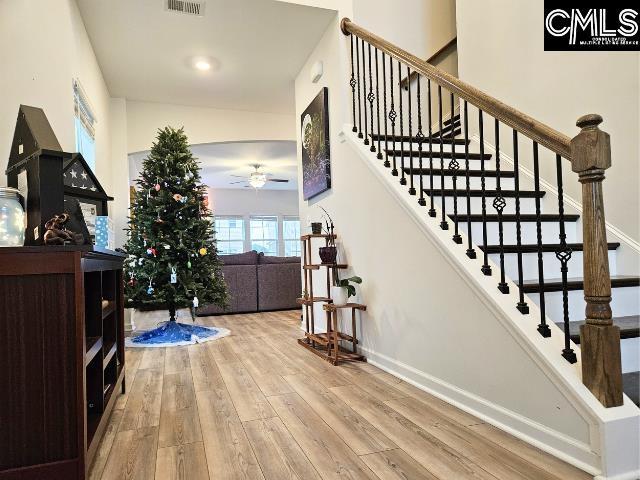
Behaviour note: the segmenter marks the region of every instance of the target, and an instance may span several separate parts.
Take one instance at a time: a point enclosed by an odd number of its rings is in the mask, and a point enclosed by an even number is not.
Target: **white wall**
[[[330,26],[296,79],[296,111],[298,116],[324,85],[329,89],[332,189],[308,202],[300,198],[300,218],[320,219],[319,204],[333,215],[337,230],[340,261],[352,266],[344,275],[358,274],[364,279],[358,299],[369,306],[362,319],[361,338],[368,358],[442,396],[455,393],[462,407],[477,412],[491,405],[492,412],[484,416],[486,420],[505,425],[521,437],[538,443],[581,466],[597,471],[599,467],[597,458],[592,452],[599,441],[593,419],[586,413],[577,409],[566,393],[517,340],[485,302],[470,289],[465,277],[452,268],[447,258],[417,227],[413,220],[358,157],[354,149],[340,138],[344,123],[351,121],[348,81],[349,73],[348,39],[340,33],[337,18],[336,23]],[[324,61],[324,76],[317,85],[309,82],[310,67],[318,60]],[[322,328],[323,313],[317,307],[315,318]],[[316,295],[325,295],[321,287]]]
[[[3,68],[0,78],[0,167],[4,173],[8,158],[19,105],[24,104],[43,108],[64,151],[75,152],[74,106],[73,101],[73,79],[78,78],[87,94],[97,120],[96,127],[96,174],[108,194],[112,194],[110,121],[110,97],[87,35],[75,1],[71,0],[3,0],[0,4],[0,58]],[[0,176],[0,185],[7,183],[3,172]]]
[[[74,51],[71,24],[71,2],[56,0],[3,0],[0,4],[0,61],[2,68],[0,79],[0,166],[2,170],[0,184],[6,185],[5,171],[10,150],[19,104],[25,104],[43,108],[63,149],[67,151],[73,151],[75,143],[72,81],[73,75],[71,58]]]
[[[295,124],[293,115],[195,107],[145,102],[127,101],[127,151],[131,153],[148,150],[155,139],[158,129],[169,125],[177,128],[184,126],[190,144],[197,144],[227,141],[260,140],[293,140]]]
[[[640,146],[638,141],[640,103],[640,54],[636,52],[545,52],[543,45],[543,3],[526,0],[457,0],[459,74],[460,78],[571,137],[578,133],[575,123],[577,118],[587,113],[599,113],[605,118],[601,128],[611,134],[612,166],[606,173],[604,184],[605,207],[607,220],[636,241],[640,241]],[[550,183],[555,184],[555,174],[553,162],[541,157],[541,175]],[[572,198],[581,201],[580,186],[575,175],[571,175],[565,185],[566,191]],[[530,162],[530,156],[525,159],[525,166]]]

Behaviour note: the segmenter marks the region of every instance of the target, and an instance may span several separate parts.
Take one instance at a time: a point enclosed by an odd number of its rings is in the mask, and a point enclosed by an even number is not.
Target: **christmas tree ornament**
[[[154,187],[155,191],[158,192],[161,190],[161,185],[158,183],[156,183]]]
[[[173,195],[173,199],[178,202],[181,202],[183,198],[180,194],[177,193]]]
[[[151,295],[154,291],[154,289],[152,285],[152,281],[150,279],[149,285],[147,289],[147,294]]]
[[[199,249],[199,253],[202,257],[203,256],[207,254],[207,249],[204,247],[203,247]]]
[[[192,265],[190,260],[188,260],[187,264],[187,268],[190,269],[191,269]]]
[[[143,258],[139,258],[138,260],[138,264],[141,266],[143,264],[144,260]]]
[[[170,249],[170,245],[166,244],[163,245],[163,246],[165,250],[169,250]]]
[[[176,267],[174,266],[171,267],[170,283],[174,284],[177,283],[177,276]]]
[[[193,308],[198,308],[199,306],[199,300],[197,296],[194,296],[192,303],[193,304]]]

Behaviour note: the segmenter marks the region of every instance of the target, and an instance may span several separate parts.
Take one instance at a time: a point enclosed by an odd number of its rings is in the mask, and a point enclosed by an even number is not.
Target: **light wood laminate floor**
[[[232,335],[219,340],[190,347],[127,349],[127,394],[118,399],[89,476],[93,480],[346,480],[467,480],[587,480],[589,475],[366,363],[346,364],[336,368],[295,343],[300,336],[298,311],[199,318],[200,323],[230,328]]]

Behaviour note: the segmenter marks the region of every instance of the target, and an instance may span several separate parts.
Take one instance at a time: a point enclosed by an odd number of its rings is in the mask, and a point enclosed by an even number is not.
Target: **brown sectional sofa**
[[[294,309],[299,307],[295,301],[301,294],[301,266],[300,257],[281,257],[265,256],[254,251],[239,254],[219,256],[223,263],[222,269],[230,296],[229,307],[225,310],[213,305],[206,305],[198,309],[197,316],[236,313],[246,313],[262,311]]]

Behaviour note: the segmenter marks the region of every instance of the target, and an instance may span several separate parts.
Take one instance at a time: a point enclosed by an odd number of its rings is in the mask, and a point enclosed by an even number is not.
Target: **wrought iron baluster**
[[[360,41],[356,36],[356,55],[357,77],[357,91],[358,103],[357,101],[358,109],[358,138],[363,138],[362,129],[361,127],[362,123],[362,113],[361,108],[362,100],[361,96],[360,77],[360,55],[359,51]]]
[[[451,111],[450,120],[451,131],[450,129],[451,145],[451,160],[449,163],[449,168],[452,172],[453,198],[454,202],[453,209],[454,218],[457,218],[458,211],[457,180],[457,173],[460,167],[456,157],[456,148],[455,139],[453,134],[454,130],[454,94],[450,92],[450,107]],[[454,234],[452,238],[456,244],[462,244],[462,238],[459,232],[458,222],[454,221]]]
[[[385,143],[385,151],[384,158],[385,156],[384,166],[388,168],[390,167],[389,158],[388,131],[388,118],[387,102],[386,67],[386,57],[384,52],[382,52],[382,65],[383,87],[383,99],[384,123],[385,131],[384,129]]]
[[[428,98],[428,129],[429,151],[430,186],[429,190],[430,202],[429,216],[435,218],[436,216],[436,211],[434,207],[434,189],[433,166],[433,142],[432,123],[433,125],[432,116],[432,101],[431,80],[427,78]]]
[[[503,211],[506,206],[506,201],[502,195],[501,180],[500,136],[499,123],[498,119],[495,119],[495,135],[496,149],[495,153],[496,157],[496,188],[497,194],[493,202],[493,207],[496,209],[498,217],[498,230],[500,254],[500,281],[498,285],[498,290],[505,294],[509,293],[509,287],[506,282],[504,260],[504,242]]]
[[[537,254],[539,294],[540,322],[537,328],[538,332],[545,338],[551,336],[551,331],[546,321],[545,287],[544,272],[543,243],[542,239],[541,210],[540,205],[541,201],[539,196],[540,190],[539,164],[538,149],[538,143],[534,141],[533,146],[534,185],[534,189],[536,193],[535,203],[536,211]]]
[[[364,40],[362,40],[362,50],[363,80],[363,93],[364,97],[363,99],[364,121],[364,144],[369,145],[368,129],[367,108],[367,95],[366,72],[366,61]]]
[[[427,205],[424,197],[423,162],[423,151],[424,135],[422,127],[421,91],[421,77],[419,73],[416,74],[417,90],[417,109],[418,131],[416,135],[416,139],[418,144],[418,152],[420,176],[419,179],[419,186],[420,194],[418,204],[422,206]]]
[[[466,186],[466,201],[467,223],[467,233],[468,247],[465,254],[471,259],[476,259],[476,254],[475,250],[473,247],[472,238],[471,215],[470,179],[469,172],[469,147],[468,149],[469,142],[468,119],[468,105],[466,99],[464,102],[464,131],[465,153]]]
[[[379,86],[379,78],[378,55],[378,50],[379,49],[375,48],[375,68],[376,88],[375,97],[376,95],[377,127],[377,135],[378,151],[377,158],[382,159],[383,157],[381,147],[381,139],[380,116],[380,109]]]
[[[367,98],[369,102],[370,124],[371,142],[370,151],[375,153],[376,149],[374,139],[373,137],[374,133],[374,111],[373,104],[375,99],[375,95],[373,92],[372,67],[371,58],[371,44],[368,44],[368,58],[369,70],[368,68],[369,76],[369,93]]]
[[[394,74],[393,59],[390,55],[389,59],[390,73],[390,87],[391,101],[390,110],[388,116],[391,121],[392,127],[392,160],[393,162],[392,175],[397,176],[396,155],[396,142],[395,129],[397,114],[395,110],[394,103]]]
[[[486,185],[485,172],[484,149],[483,113],[483,111],[479,109],[479,125],[480,147],[481,189],[481,201],[482,225],[483,245],[485,245],[483,256],[483,264],[481,268],[482,273],[487,276],[492,274],[492,270],[488,262],[488,255],[486,246],[488,242],[486,215]]]
[[[562,285],[563,316],[564,336],[564,348],[561,355],[570,363],[577,363],[577,357],[570,344],[570,335],[569,312],[567,283],[568,279],[568,263],[571,258],[572,252],[566,241],[566,234],[564,220],[564,205],[563,188],[562,165],[562,160],[560,155],[556,155],[556,169],[558,189],[559,234],[560,244],[555,254],[561,265]]]
[[[413,167],[414,163],[413,158],[413,146],[412,125],[412,112],[411,89],[411,83],[410,81],[407,82],[408,100],[408,126],[409,148],[409,168],[411,173],[409,174],[410,182],[409,195],[416,195],[416,191],[414,185],[414,174]],[[411,72],[409,67],[407,65],[407,79],[410,79]]]
[[[404,145],[405,141],[403,129],[404,119],[403,113],[402,88],[402,77],[401,79],[402,72],[401,63],[402,62],[398,61],[398,95],[399,107],[400,129],[400,142],[401,146],[400,150],[401,174],[400,185],[406,185],[405,171],[404,154]],[[397,176],[397,170],[396,173]]]
[[[528,314],[529,310],[528,306],[524,299],[523,284],[523,269],[522,256],[521,233],[520,202],[519,175],[518,135],[516,130],[514,128],[513,133],[514,172],[515,200],[516,230],[517,258],[518,274],[519,301],[517,305],[518,310],[523,314]]]
[[[356,113],[355,94],[356,82],[354,74],[354,36],[350,34],[351,61],[351,75],[349,84],[350,84],[352,92],[352,113],[353,123],[352,132],[357,132],[356,121]]]
[[[446,220],[446,208],[445,195],[444,172],[443,136],[442,101],[442,89],[440,85],[438,85],[438,104],[439,126],[439,134],[438,134],[440,146],[440,178],[441,186],[441,220],[440,225],[441,229],[446,230],[448,229],[448,224]]]

